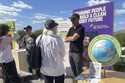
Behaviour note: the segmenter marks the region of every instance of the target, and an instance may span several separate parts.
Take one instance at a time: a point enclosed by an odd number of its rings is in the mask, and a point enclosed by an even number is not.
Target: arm
[[[76,33],[72,36],[66,36],[64,40],[66,41],[64,42],[68,42],[77,40],[80,36],[78,33]]]

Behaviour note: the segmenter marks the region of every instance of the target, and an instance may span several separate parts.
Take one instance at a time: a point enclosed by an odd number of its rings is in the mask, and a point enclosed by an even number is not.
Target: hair
[[[3,36],[7,35],[7,34],[9,30],[9,26],[5,24],[0,24],[0,37]]]
[[[80,19],[80,15],[76,13],[74,13],[74,16],[78,18],[79,19]]]
[[[90,41],[97,36],[98,36],[98,32],[96,31],[89,31],[91,32],[86,32],[85,36],[86,36],[90,37]]]
[[[71,21],[73,21],[77,18],[78,19],[80,19],[80,15],[76,13],[75,13],[70,17]]]

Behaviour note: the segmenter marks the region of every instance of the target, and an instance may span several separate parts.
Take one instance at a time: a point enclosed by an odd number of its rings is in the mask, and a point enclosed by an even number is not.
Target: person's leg
[[[74,54],[70,53],[69,54],[69,59],[71,68],[73,73],[76,78],[77,74],[77,70],[76,67],[75,62],[72,55]]]
[[[64,83],[64,77],[66,76],[62,75],[61,76],[55,77],[55,83]]]
[[[50,76],[48,76],[44,75],[45,81],[45,83],[54,83],[54,77]]]
[[[28,53],[27,56],[28,69],[30,73],[34,73],[33,72],[31,65],[31,57]]]
[[[82,61],[80,58],[81,54],[80,56],[80,53],[70,53],[69,55],[71,67],[75,77],[79,75],[82,71],[83,62]]]
[[[82,73],[83,69],[82,71],[83,64],[83,60],[81,56],[83,55],[81,53],[77,53],[78,57],[78,63],[77,68],[78,74]]]
[[[15,62],[13,61],[9,63],[5,63],[3,66],[3,70],[5,77],[5,83],[21,83],[21,81],[20,77],[19,77],[16,69]]]
[[[71,64],[72,70],[72,71],[76,72],[74,73],[75,77],[79,75],[81,72],[82,74],[82,67],[83,65],[82,58],[80,58],[81,54],[79,53],[71,53],[70,55],[73,62],[73,64]],[[78,81],[74,79],[73,78],[73,83],[78,83]],[[73,66],[75,67],[72,67]]]
[[[36,74],[39,78],[41,75],[40,68],[35,70],[36,72]]]
[[[9,80],[7,72],[9,72],[7,70],[7,66],[8,65],[4,64],[2,66],[2,71],[4,83],[10,83]]]

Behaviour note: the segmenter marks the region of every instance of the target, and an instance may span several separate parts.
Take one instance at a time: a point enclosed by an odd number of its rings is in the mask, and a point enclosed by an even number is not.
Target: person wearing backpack
[[[30,73],[33,73],[33,70],[35,70],[35,74],[39,76],[40,76],[40,70],[36,68],[36,64],[34,63],[35,61],[35,56],[36,56],[34,52],[35,48],[36,44],[35,46],[36,42],[35,44],[36,38],[35,36],[32,32],[32,28],[29,24],[28,26],[23,29],[25,30],[26,34],[23,39],[24,40],[25,48],[26,48],[27,60],[29,67],[30,68],[28,68]]]
[[[41,51],[42,60],[41,63],[42,61],[41,68],[41,72],[45,78],[45,83],[64,83],[64,79],[65,75],[64,77],[65,70],[64,65],[63,61],[64,62],[65,49],[63,40],[57,35],[57,28],[58,24],[53,20],[51,19],[49,19],[45,22],[44,26],[45,24],[45,28],[42,35],[42,39],[40,34],[40,36],[38,36],[38,38],[36,40],[36,44],[40,43]]]

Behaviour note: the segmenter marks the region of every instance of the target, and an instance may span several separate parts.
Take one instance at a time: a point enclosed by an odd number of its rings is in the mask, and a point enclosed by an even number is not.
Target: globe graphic
[[[96,62],[100,63],[104,66],[109,66],[114,64],[118,61],[121,56],[121,47],[118,41],[116,40],[118,39],[116,39],[110,35],[101,35],[97,36],[93,39],[92,40],[89,45],[88,52],[89,56],[92,61],[92,62]]]
[[[117,53],[116,49],[112,41],[108,40],[101,40],[97,42],[96,42],[92,49],[92,53],[93,55],[96,59],[98,61],[102,63],[108,62],[109,61],[114,58],[114,57]]]

